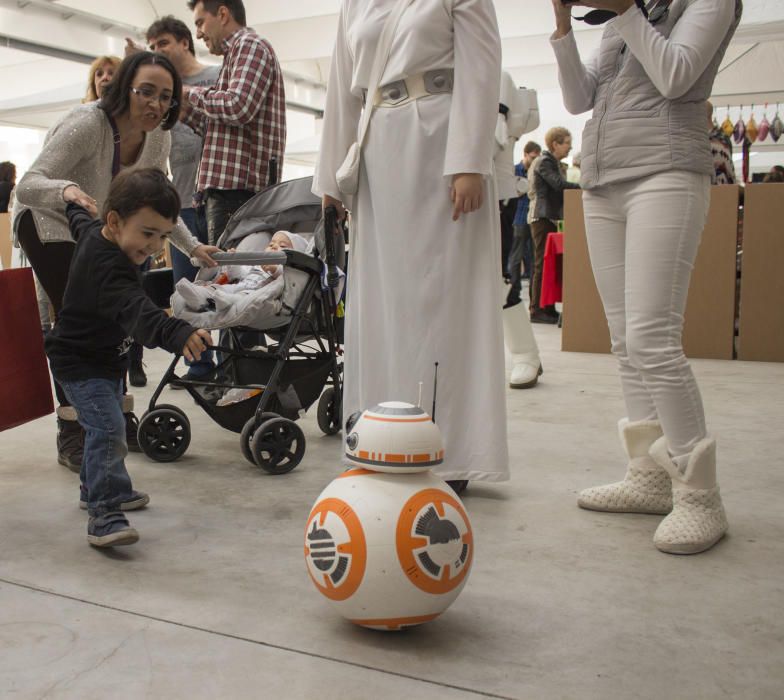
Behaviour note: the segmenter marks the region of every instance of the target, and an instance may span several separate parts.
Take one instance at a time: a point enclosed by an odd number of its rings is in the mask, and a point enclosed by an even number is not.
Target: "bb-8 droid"
[[[304,551],[308,572],[317,590],[333,604],[340,614],[356,624],[377,629],[396,630],[434,620],[457,598],[467,579],[473,559],[474,543],[471,525],[462,502],[448,485],[428,470],[443,461],[444,453],[440,431],[427,413],[419,407],[400,402],[387,402],[363,412],[348,430],[346,458],[356,466],[341,474],[320,494],[307,520]]]

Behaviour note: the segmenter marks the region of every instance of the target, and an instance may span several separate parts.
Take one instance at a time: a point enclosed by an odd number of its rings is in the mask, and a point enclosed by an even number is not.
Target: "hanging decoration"
[[[761,143],[766,140],[769,134],[770,130],[770,124],[767,118],[767,113],[768,103],[765,103],[765,108],[762,120],[760,122],[758,130],[758,139]]]
[[[733,125],[730,119],[730,114],[729,107],[727,107],[727,112],[725,118],[720,127],[722,131],[728,138],[732,137],[734,129]]]
[[[746,136],[746,126],[743,117],[743,105],[741,105],[740,110],[740,114],[739,118],[734,127],[733,132],[733,138],[736,144],[743,144]]]
[[[779,114],[779,106],[777,103],[777,108],[776,115],[770,127],[770,134],[774,141],[774,142],[778,142],[782,135],[784,135],[784,123],[781,118]]]
[[[757,141],[759,133],[758,125],[754,117],[754,106],[752,103],[751,110],[751,115],[749,119],[746,124],[746,136],[750,143],[753,143]]]

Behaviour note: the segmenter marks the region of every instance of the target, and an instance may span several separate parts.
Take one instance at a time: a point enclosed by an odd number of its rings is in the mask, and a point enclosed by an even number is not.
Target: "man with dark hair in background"
[[[529,186],[528,179],[528,170],[533,162],[541,153],[541,146],[532,140],[524,145],[522,161],[515,166],[515,174],[517,178],[517,189],[519,196],[517,200],[517,206],[513,222],[513,242],[508,261],[508,270],[510,278],[511,286],[507,303],[519,303],[523,278],[530,279],[532,275],[533,253],[533,244],[530,226],[527,222],[530,201],[528,195]],[[524,276],[521,268],[525,270]]]
[[[207,222],[203,203],[194,201],[196,190],[196,179],[205,139],[180,121],[171,131],[172,139],[170,159],[173,183],[182,201],[181,217],[193,234],[203,243],[208,243]],[[170,15],[153,22],[146,32],[146,39],[150,50],[165,55],[174,65],[181,77],[184,85],[199,87],[207,87],[216,84],[220,70],[219,66],[202,64],[196,57],[193,38],[190,30],[184,22]],[[185,255],[173,247],[171,249],[174,284],[184,277],[193,282],[197,271]],[[207,349],[199,360],[191,363],[186,360],[189,368],[186,378],[191,379],[202,378],[213,370],[212,350]]]
[[[216,243],[232,214],[257,192],[267,186],[276,174],[270,165],[274,160],[278,173],[282,167],[286,136],[285,98],[282,72],[273,48],[252,29],[246,26],[245,9],[242,0],[189,0],[187,5],[193,12],[197,35],[213,55],[224,56],[216,84],[212,87],[184,87],[182,120],[197,132],[206,135],[197,180],[197,191],[204,197],[209,240]]]

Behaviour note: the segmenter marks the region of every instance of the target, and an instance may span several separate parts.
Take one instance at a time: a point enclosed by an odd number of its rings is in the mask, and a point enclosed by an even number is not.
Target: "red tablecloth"
[[[562,267],[563,245],[563,233],[557,232],[550,232],[547,238],[545,247],[542,278],[542,286],[540,298],[540,306],[544,307],[562,301]]]

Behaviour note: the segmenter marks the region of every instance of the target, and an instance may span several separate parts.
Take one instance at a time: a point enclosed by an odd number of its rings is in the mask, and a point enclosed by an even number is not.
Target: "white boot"
[[[512,367],[510,378],[510,388],[525,389],[534,387],[538,381],[538,377],[543,373],[538,348],[524,304],[520,303],[514,306],[503,309],[502,313],[506,346],[511,355]]]
[[[649,454],[649,450],[656,440],[663,435],[659,421],[645,421],[631,422],[624,418],[618,424],[620,438],[629,459],[626,476],[623,481],[582,490],[578,497],[578,505],[585,509],[609,512],[664,514],[669,513],[672,508],[671,481],[667,471],[660,467]]]
[[[716,447],[715,440],[708,438],[701,440],[689,456],[684,474],[669,455],[666,439],[662,437],[653,444],[650,453],[654,460],[669,473],[672,480],[673,510],[660,524],[654,535],[654,545],[663,552],[681,554],[695,554],[709,549],[723,537],[729,527],[716,480]]]

